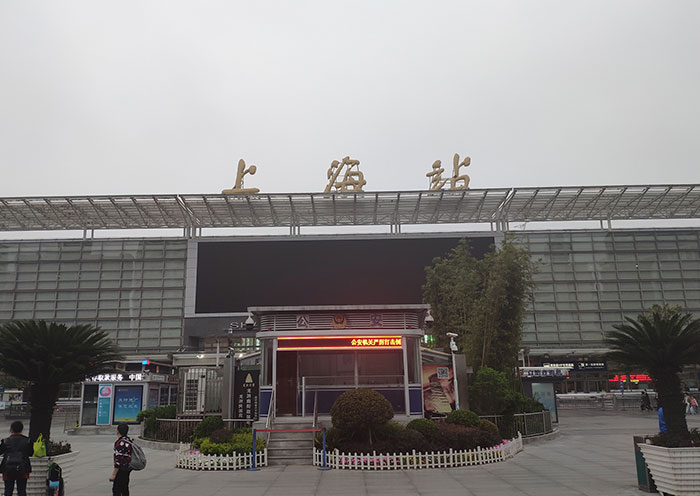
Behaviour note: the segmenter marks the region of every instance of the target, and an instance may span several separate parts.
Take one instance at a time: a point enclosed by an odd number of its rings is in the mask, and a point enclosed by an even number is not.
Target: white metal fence
[[[233,470],[246,469],[253,466],[253,453],[249,453],[238,455],[206,455],[201,453],[197,450],[191,450],[189,444],[181,443],[180,448],[176,454],[176,468],[180,468],[194,470]],[[256,458],[255,462],[257,467],[267,466],[267,449],[256,452]]]
[[[517,438],[506,440],[500,445],[485,449],[479,448],[472,450],[422,453],[418,452],[393,454],[371,453],[341,453],[337,450],[326,454],[326,463],[329,468],[342,469],[375,470],[390,470],[436,468],[446,468],[485,464],[502,461],[512,457],[523,449],[522,437],[519,433]],[[323,466],[323,451],[314,447],[313,460],[313,466]]]
[[[513,427],[514,431],[521,433],[524,438],[537,436],[553,432],[551,413],[548,409],[543,411],[534,413],[515,414],[513,419],[514,423]],[[504,415],[488,415],[479,417],[482,419],[489,420],[497,425],[500,429],[503,427]]]

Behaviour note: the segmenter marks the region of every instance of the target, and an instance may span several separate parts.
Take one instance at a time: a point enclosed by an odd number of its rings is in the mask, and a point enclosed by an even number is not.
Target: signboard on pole
[[[96,425],[110,425],[111,402],[112,400],[113,384],[100,384],[98,388],[98,397],[97,408]]]
[[[236,419],[258,420],[259,416],[259,386],[260,370],[239,370],[235,370],[234,385],[234,415]]]

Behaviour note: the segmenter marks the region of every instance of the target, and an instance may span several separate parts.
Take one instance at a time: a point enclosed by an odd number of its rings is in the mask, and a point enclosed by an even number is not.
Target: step
[[[283,459],[270,459],[269,457],[267,462],[268,466],[295,465],[312,465],[313,462],[312,457],[288,457]]]
[[[301,448],[288,448],[280,447],[276,448],[272,447],[267,447],[267,454],[268,458],[275,458],[273,459],[283,458],[287,456],[311,458],[313,453],[311,448],[307,447]]]
[[[287,439],[282,440],[276,439],[269,442],[268,447],[271,448],[276,448],[281,447],[298,448],[311,449],[314,444],[314,440],[308,439],[309,440]]]
[[[270,440],[314,440],[314,432],[270,432]]]

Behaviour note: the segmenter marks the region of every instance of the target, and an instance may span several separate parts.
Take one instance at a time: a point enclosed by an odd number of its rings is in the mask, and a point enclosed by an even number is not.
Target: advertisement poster
[[[97,414],[96,419],[96,425],[110,425],[110,416],[113,385],[111,384],[100,384],[98,390]]]
[[[532,383],[532,397],[544,405],[551,413],[552,422],[558,422],[557,413],[555,404],[554,383]]]
[[[426,413],[433,415],[445,415],[449,413],[453,410],[455,405],[454,388],[454,380],[452,368],[448,366],[434,365],[422,365],[422,378],[424,409]]]
[[[114,386],[114,408],[113,423],[116,424],[124,422],[129,423],[135,423],[137,415],[141,410],[143,386]]]
[[[260,370],[236,370],[234,381],[234,414],[236,419],[258,420],[259,414],[259,384]]]

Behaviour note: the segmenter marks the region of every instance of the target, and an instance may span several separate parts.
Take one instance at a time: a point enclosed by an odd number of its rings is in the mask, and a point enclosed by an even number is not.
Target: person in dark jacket
[[[11,424],[10,431],[11,435],[0,443],[0,453],[3,457],[0,466],[3,476],[5,496],[12,496],[16,482],[18,496],[26,496],[27,481],[31,472],[30,456],[32,455],[33,451],[32,445],[28,437],[22,435],[23,425],[21,421],[16,421]]]
[[[129,465],[131,461],[132,449],[132,440],[127,436],[129,428],[127,423],[120,423],[117,429],[118,437],[114,445],[114,468],[112,474],[109,479],[113,484],[113,496],[129,496],[129,482],[130,470]]]

